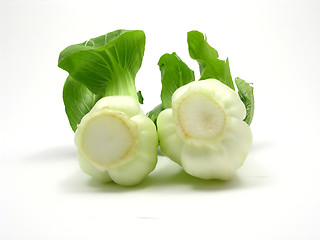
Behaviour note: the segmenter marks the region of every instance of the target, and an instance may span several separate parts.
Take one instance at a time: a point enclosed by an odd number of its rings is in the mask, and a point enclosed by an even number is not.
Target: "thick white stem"
[[[105,169],[122,164],[134,156],[137,145],[138,132],[136,123],[122,113],[120,112],[106,109],[101,111],[97,111],[91,114],[86,116],[80,124],[76,134],[76,143],[81,153],[88,159],[101,169]]]
[[[205,94],[201,94],[201,92],[191,92],[187,91],[180,99],[173,104],[173,108],[174,116],[177,126],[177,132],[181,138],[186,139],[214,139],[223,129],[225,125],[226,119],[226,115],[223,109],[211,98]]]

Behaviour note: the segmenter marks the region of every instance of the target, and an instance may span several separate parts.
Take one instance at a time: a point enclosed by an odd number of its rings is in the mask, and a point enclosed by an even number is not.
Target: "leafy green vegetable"
[[[197,31],[189,31],[187,39],[188,44],[189,52],[190,57],[198,62],[200,70],[201,75],[200,80],[208,79],[212,78],[216,79],[220,81],[231,88],[231,89],[235,90],[230,71],[228,58],[226,61],[217,59],[219,56],[217,51],[208,44],[206,39],[203,34]]]
[[[132,31],[122,30],[118,30],[107,34],[91,39],[80,44],[71,45],[62,51],[59,57],[58,66],[69,73],[69,78],[72,78],[72,83],[67,79],[64,91],[64,102],[71,127],[75,132],[76,126],[84,115],[83,107],[77,105],[80,103],[87,106],[92,109],[92,103],[102,97],[120,95],[127,95],[132,96],[141,101],[143,100],[141,93],[137,93],[135,85],[135,77],[141,66],[145,47],[145,35],[143,31],[138,30]],[[67,96],[72,90],[74,96],[83,96],[85,91],[85,101],[75,101],[73,97]],[[89,94],[94,101],[87,101]],[[72,110],[77,108],[82,110],[80,111]]]
[[[242,166],[249,152],[252,145],[252,136],[250,128],[243,120],[246,114],[246,110],[244,105],[236,92],[218,80],[214,79],[208,79],[201,81],[195,81],[187,84],[179,88],[172,96],[172,108],[168,108],[160,113],[157,120],[158,134],[161,151],[172,160],[181,165],[186,172],[193,176],[205,179],[215,179],[228,180],[235,174],[236,170]]]
[[[69,75],[64,85],[63,94],[65,109],[70,124],[75,134],[75,144],[78,150],[78,159],[80,167],[83,171],[97,180],[105,183],[113,181],[121,185],[130,186],[140,183],[156,166],[157,160],[158,139],[155,125],[143,112],[140,107],[143,102],[143,97],[141,91],[136,92],[135,77],[141,66],[145,47],[145,36],[143,31],[136,31],[118,30],[96,38],[91,39],[83,43],[69,46],[60,53],[58,66],[67,71]]]
[[[65,105],[65,110],[69,120],[70,125],[73,131],[75,131],[83,116],[87,114],[101,97],[92,93],[91,91],[82,84],[74,79],[70,75],[66,81],[64,85],[63,92],[63,98]]]
[[[162,55],[158,63],[161,73],[162,90],[161,91],[161,98],[164,109],[170,108],[172,103],[171,98],[174,92],[180,87],[186,84],[195,80],[194,73],[178,56],[175,52],[171,54],[166,54]]]
[[[248,125],[250,125],[252,121],[254,113],[254,102],[253,87],[248,83],[242,79],[238,78],[236,78],[235,81],[238,89],[238,93],[242,101],[245,105],[246,109],[246,116],[244,120]]]
[[[174,89],[174,94],[169,87],[176,87],[170,80],[163,77],[165,72],[161,70],[162,89],[161,96],[169,95],[171,101],[163,111],[159,111],[157,118],[157,127],[160,146],[161,151],[172,160],[181,165],[184,170],[191,175],[205,179],[217,179],[226,180],[231,178],[244,162],[252,145],[252,135],[249,125],[252,120],[254,103],[253,98],[253,88],[242,79],[237,78],[236,82],[239,92],[236,92],[230,71],[229,62],[218,59],[218,52],[208,44],[203,34],[197,31],[188,32],[189,57],[198,61],[201,76],[199,81],[178,82],[180,87]],[[169,69],[173,63],[169,63],[165,70]],[[163,105],[168,98],[162,99]],[[184,72],[188,68],[185,64]]]

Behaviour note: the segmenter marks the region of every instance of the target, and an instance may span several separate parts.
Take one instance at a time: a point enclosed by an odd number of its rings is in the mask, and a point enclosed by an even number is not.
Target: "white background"
[[[186,239],[320,239],[320,156],[320,99],[319,95],[320,79],[319,75],[320,37],[320,1],[273,1],[166,1],[79,1],[45,0],[31,1],[0,0],[0,223],[0,239],[8,240],[67,239]],[[147,111],[160,102],[160,73],[156,63],[162,54],[175,51],[199,76],[197,64],[188,56],[186,35],[189,30],[198,30],[206,34],[210,44],[218,50],[222,59],[229,57],[232,75],[254,83],[256,107],[252,128],[254,139],[253,147],[244,165],[230,182],[204,181],[186,175],[178,166],[164,157],[159,157],[159,164],[154,172],[140,185],[130,188],[122,187],[115,184],[102,185],[92,180],[79,169],[76,159],[76,150],[73,144],[73,133],[64,112],[62,89],[67,73],[57,67],[58,54],[67,46],[120,28],[145,30],[147,38],[144,61],[136,80],[137,89],[142,90],[145,100],[143,110]]]

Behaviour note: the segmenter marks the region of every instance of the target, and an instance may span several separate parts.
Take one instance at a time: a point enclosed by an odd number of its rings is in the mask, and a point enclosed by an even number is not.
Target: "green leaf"
[[[168,54],[168,53],[163,55],[160,59],[158,63],[161,73],[161,79],[162,85],[161,96],[162,104],[164,109],[170,108],[172,104],[171,102],[171,98],[173,94],[178,88],[195,80],[194,73],[177,55],[176,53]]]
[[[200,79],[201,80],[212,78],[216,79],[220,81],[234,90],[234,86],[230,71],[228,58],[226,61],[218,59],[219,56],[217,51],[209,45],[207,41],[205,36],[201,33],[197,31],[190,31],[187,38],[189,53],[190,57],[198,62],[201,76]]]
[[[161,104],[158,105],[152,110],[146,114],[154,123],[157,127],[157,119],[159,115],[164,109],[163,105]]]
[[[138,98],[135,87],[135,77],[141,66],[145,47],[145,35],[143,31],[138,30],[132,31],[122,30],[118,30],[102,36],[94,38],[80,44],[72,45],[63,50],[60,54],[59,59],[58,66],[67,71],[69,75],[87,87],[93,93],[101,96],[124,95],[129,95]]]
[[[248,125],[250,125],[252,121],[254,113],[254,102],[253,87],[248,83],[242,79],[238,78],[236,78],[235,81],[238,89],[238,93],[240,97],[240,98],[245,105],[246,109],[246,116],[244,120]]]
[[[78,81],[69,76],[65,82],[63,90],[63,99],[67,116],[69,120],[70,125],[73,131],[75,131],[83,116],[87,114],[95,104],[100,98],[100,97],[92,93],[91,91]]]
[[[142,104],[143,104],[144,99],[140,90],[139,92],[138,90],[137,94],[139,103]]]

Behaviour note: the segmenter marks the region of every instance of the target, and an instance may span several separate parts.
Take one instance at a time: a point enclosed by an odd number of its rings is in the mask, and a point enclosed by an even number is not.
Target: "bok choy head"
[[[139,30],[135,31],[118,30],[96,38],[91,39],[82,43],[69,46],[60,53],[58,66],[67,71],[69,75],[64,85],[63,94],[65,109],[71,127],[75,133],[75,143],[78,149],[78,158],[80,166],[84,172],[101,181],[106,182],[113,181],[123,185],[133,185],[142,181],[155,167],[157,160],[157,146],[158,142],[155,124],[141,111],[139,102],[142,103],[142,96],[140,90],[137,94],[135,83],[135,77],[141,66],[145,47],[145,33]]]
[[[239,167],[243,164],[250,150],[252,143],[252,135],[249,125],[252,121],[254,105],[253,96],[253,88],[242,79],[236,78],[235,82],[238,89],[237,93],[232,79],[228,60],[220,60],[217,51],[208,44],[203,34],[197,31],[190,31],[188,35],[188,44],[190,57],[199,63],[200,79],[195,81],[193,72],[175,53],[163,55],[160,59],[159,64],[161,74],[162,88],[161,97],[163,110],[157,116],[155,111],[150,111],[149,116],[157,123],[160,146],[161,151],[175,162],[181,165],[186,172],[194,176],[205,179],[220,179],[225,180],[231,178]]]

